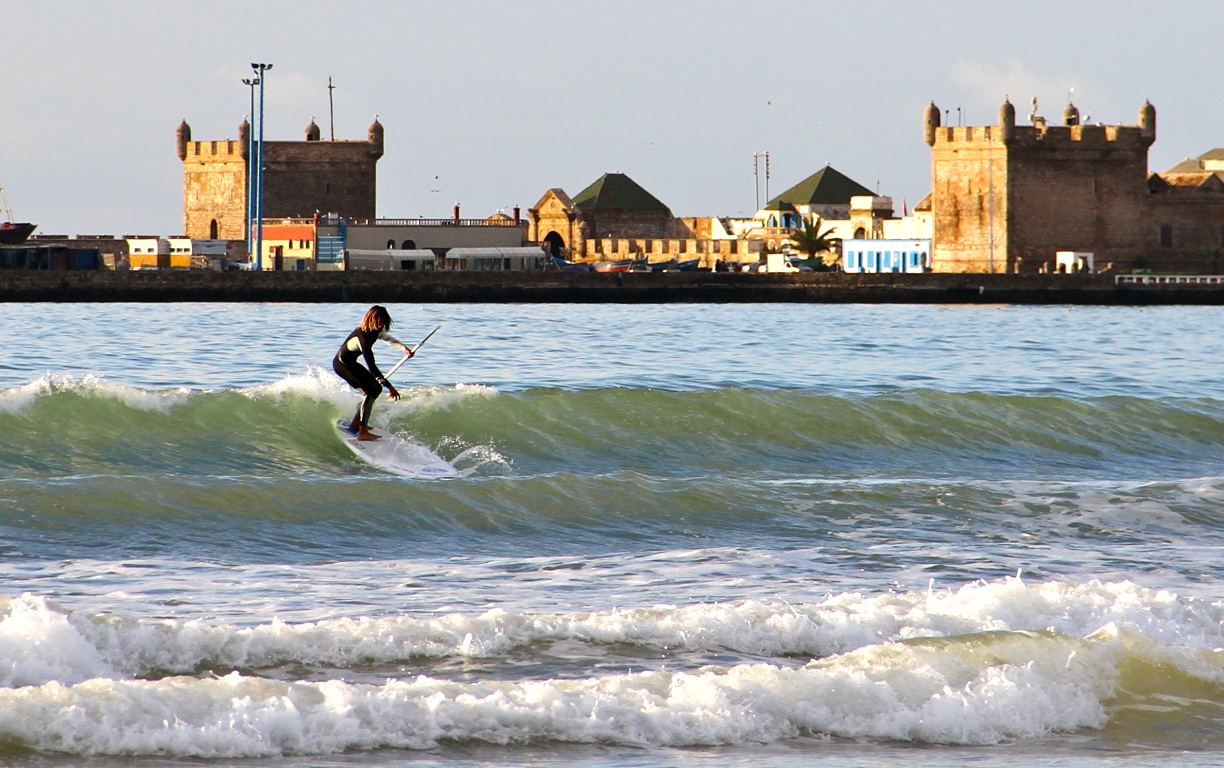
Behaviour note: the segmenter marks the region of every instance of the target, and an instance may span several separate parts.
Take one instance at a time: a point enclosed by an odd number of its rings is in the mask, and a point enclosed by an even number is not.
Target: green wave
[[[870,396],[729,388],[691,392],[622,388],[575,391],[545,388],[502,394],[486,387],[414,387],[398,404],[381,399],[375,409],[374,425],[423,442],[451,459],[477,446],[487,449],[477,459],[495,458],[488,474],[526,473],[639,471],[649,474],[733,474],[748,470],[781,476],[982,476],[984,469],[1005,475],[1108,472],[1120,467],[1207,473],[1224,448],[1224,404],[1209,400],[1152,400],[1124,397],[1082,398],[1007,396],[922,390]],[[145,473],[289,475],[351,471],[352,462],[333,435],[331,421],[355,408],[356,398],[340,388],[312,380],[301,386],[279,386],[245,390],[151,392],[120,387],[63,385],[0,393],[0,469],[19,477]]]

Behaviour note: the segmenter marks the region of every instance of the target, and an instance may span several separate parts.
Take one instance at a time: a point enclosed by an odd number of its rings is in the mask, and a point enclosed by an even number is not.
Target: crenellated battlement
[[[1032,126],[1017,126],[1014,106],[1006,99],[999,107],[997,125],[942,127],[940,110],[932,101],[924,111],[924,136],[926,143],[933,148],[939,145],[987,145],[1001,143],[1011,148],[1063,148],[1072,149],[1094,146],[1131,149],[1138,148],[1146,150],[1156,139],[1156,112],[1151,102],[1145,102],[1138,111],[1138,125],[1082,125],[1079,110],[1070,102],[1064,111],[1064,125],[1052,125],[1036,114],[1036,98],[1031,116]]]
[[[968,126],[938,127],[934,129],[934,146],[957,144],[969,146],[978,145],[984,148],[988,144],[1005,144],[1010,148],[1064,148],[1103,147],[1111,144],[1116,148],[1142,148],[1150,144],[1140,126],[1112,125],[1073,125],[1015,126],[1010,137],[1004,139],[1003,126]]]
[[[245,159],[245,143],[234,140],[215,140],[213,141],[190,141],[186,143],[186,152],[188,157],[220,159]]]

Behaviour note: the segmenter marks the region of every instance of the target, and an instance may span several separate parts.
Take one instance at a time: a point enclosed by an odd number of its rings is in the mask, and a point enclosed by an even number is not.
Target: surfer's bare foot
[[[360,427],[358,431],[357,438],[360,441],[369,441],[381,439],[381,436],[372,432],[367,427]]]

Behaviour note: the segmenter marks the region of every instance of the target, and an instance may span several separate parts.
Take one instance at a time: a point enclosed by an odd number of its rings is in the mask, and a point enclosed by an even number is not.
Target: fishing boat
[[[0,245],[19,245],[24,243],[30,237],[37,225],[29,223],[5,221],[0,223]]]
[[[648,258],[642,258],[634,261],[630,271],[639,272],[658,272],[675,270],[677,267],[677,260],[673,258],[663,261],[650,262]]]
[[[30,237],[37,225],[26,222],[14,222],[12,212],[7,200],[3,187],[0,187],[0,202],[3,206],[6,217],[4,221],[0,222],[0,245],[21,245]]]
[[[680,271],[697,271],[700,260],[700,257],[688,260],[677,262],[674,268]]]
[[[633,259],[624,259],[626,260],[596,262],[593,266],[594,272],[629,272],[632,268],[634,261]]]
[[[592,271],[592,265],[588,263],[576,262],[570,261],[556,256],[551,257],[554,268],[563,272],[585,272]]]

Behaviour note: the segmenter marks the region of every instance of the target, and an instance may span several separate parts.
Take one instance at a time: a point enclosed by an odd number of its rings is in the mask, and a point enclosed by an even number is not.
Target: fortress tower
[[[370,125],[367,140],[321,141],[319,127],[312,121],[306,129],[305,141],[264,141],[264,218],[309,218],[318,213],[338,213],[351,221],[376,218],[376,165],[384,150],[384,128],[377,119]],[[238,140],[192,141],[190,126],[184,120],[177,129],[177,152],[184,169],[184,234],[192,238],[244,239],[247,206],[248,150],[250,127],[245,120],[239,127]]]
[[[942,127],[939,108],[933,103],[926,107],[924,133],[932,154],[933,270],[949,272],[1032,272],[1053,263],[1057,250],[1094,252],[1097,263],[1130,262],[1143,253],[1147,245],[1147,152],[1155,138],[1155,108],[1148,102],[1140,109],[1138,126],[1081,125],[1079,111],[1070,103],[1064,113],[1064,126],[1049,126],[1033,109],[1029,126],[1016,126],[1015,107],[1006,99],[999,109],[998,125]]]

